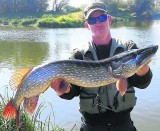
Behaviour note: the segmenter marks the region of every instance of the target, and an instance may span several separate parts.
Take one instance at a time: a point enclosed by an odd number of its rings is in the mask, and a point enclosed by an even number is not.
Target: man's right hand
[[[69,93],[70,91],[70,86],[68,82],[61,78],[58,78],[57,80],[51,83],[51,88],[53,88],[56,92],[58,96],[59,94],[59,96],[65,93]]]

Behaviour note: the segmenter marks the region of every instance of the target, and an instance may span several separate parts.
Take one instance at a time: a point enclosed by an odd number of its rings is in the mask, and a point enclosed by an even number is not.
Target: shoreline
[[[31,27],[49,28],[80,28],[84,27],[84,25],[83,23],[85,22],[83,18],[83,13],[81,10],[80,12],[76,12],[65,14],[64,13],[58,14],[51,13],[33,14],[24,14],[24,17],[22,17],[22,14],[13,14],[13,17],[10,16],[12,15],[4,15],[4,16],[0,18],[0,25],[3,26],[14,26]],[[112,16],[113,20],[113,24],[116,23],[122,22],[126,22],[135,21],[135,22],[142,21],[140,22],[145,21],[143,22],[148,21],[158,20],[160,19],[160,15],[155,15],[150,18],[144,19],[137,19],[134,17],[129,17],[129,16],[124,18],[122,17],[116,17]]]

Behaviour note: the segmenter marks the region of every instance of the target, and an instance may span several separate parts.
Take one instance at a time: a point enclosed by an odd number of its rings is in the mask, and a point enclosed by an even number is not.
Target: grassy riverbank
[[[82,27],[83,25],[83,19],[82,12],[74,12],[76,13],[63,14],[59,13],[59,14],[50,13],[40,14],[13,14],[13,16],[9,15],[11,14],[2,15],[4,16],[0,18],[0,23],[1,25],[18,26],[34,26],[38,27],[53,28],[59,28],[76,27]]]
[[[9,14],[3,15],[0,19],[0,23],[1,25],[18,26],[32,26],[48,28],[73,28],[84,27],[84,25],[83,12],[81,11],[79,12],[77,12],[65,14],[63,13],[62,15],[61,13],[57,14],[52,13],[38,14],[31,14],[33,15],[27,14]],[[124,21],[128,21],[130,18],[131,17],[123,18],[113,17],[113,22]]]

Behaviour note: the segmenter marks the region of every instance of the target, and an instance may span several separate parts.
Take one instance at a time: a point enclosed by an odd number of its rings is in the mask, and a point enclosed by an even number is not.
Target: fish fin
[[[15,90],[16,89],[18,89],[26,75],[34,68],[26,68],[18,70],[13,73],[9,82],[9,83],[11,87],[11,88]]]
[[[116,83],[116,86],[122,96],[124,95],[127,90],[127,83],[126,78],[122,78],[124,77],[121,78],[120,77]]]
[[[11,119],[15,117],[16,115],[16,108],[13,106],[11,101],[9,101],[4,110],[2,114],[2,116],[6,119]]]
[[[32,115],[36,108],[38,102],[39,96],[38,94],[37,96],[36,96],[29,98],[25,98],[24,101],[23,105],[24,107],[25,112],[26,112],[31,115]]]

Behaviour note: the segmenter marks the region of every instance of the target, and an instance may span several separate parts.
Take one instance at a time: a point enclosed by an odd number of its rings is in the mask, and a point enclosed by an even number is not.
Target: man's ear
[[[89,29],[88,24],[86,21],[84,24],[87,29]]]
[[[108,16],[109,23],[111,26],[112,22],[112,16]]]

